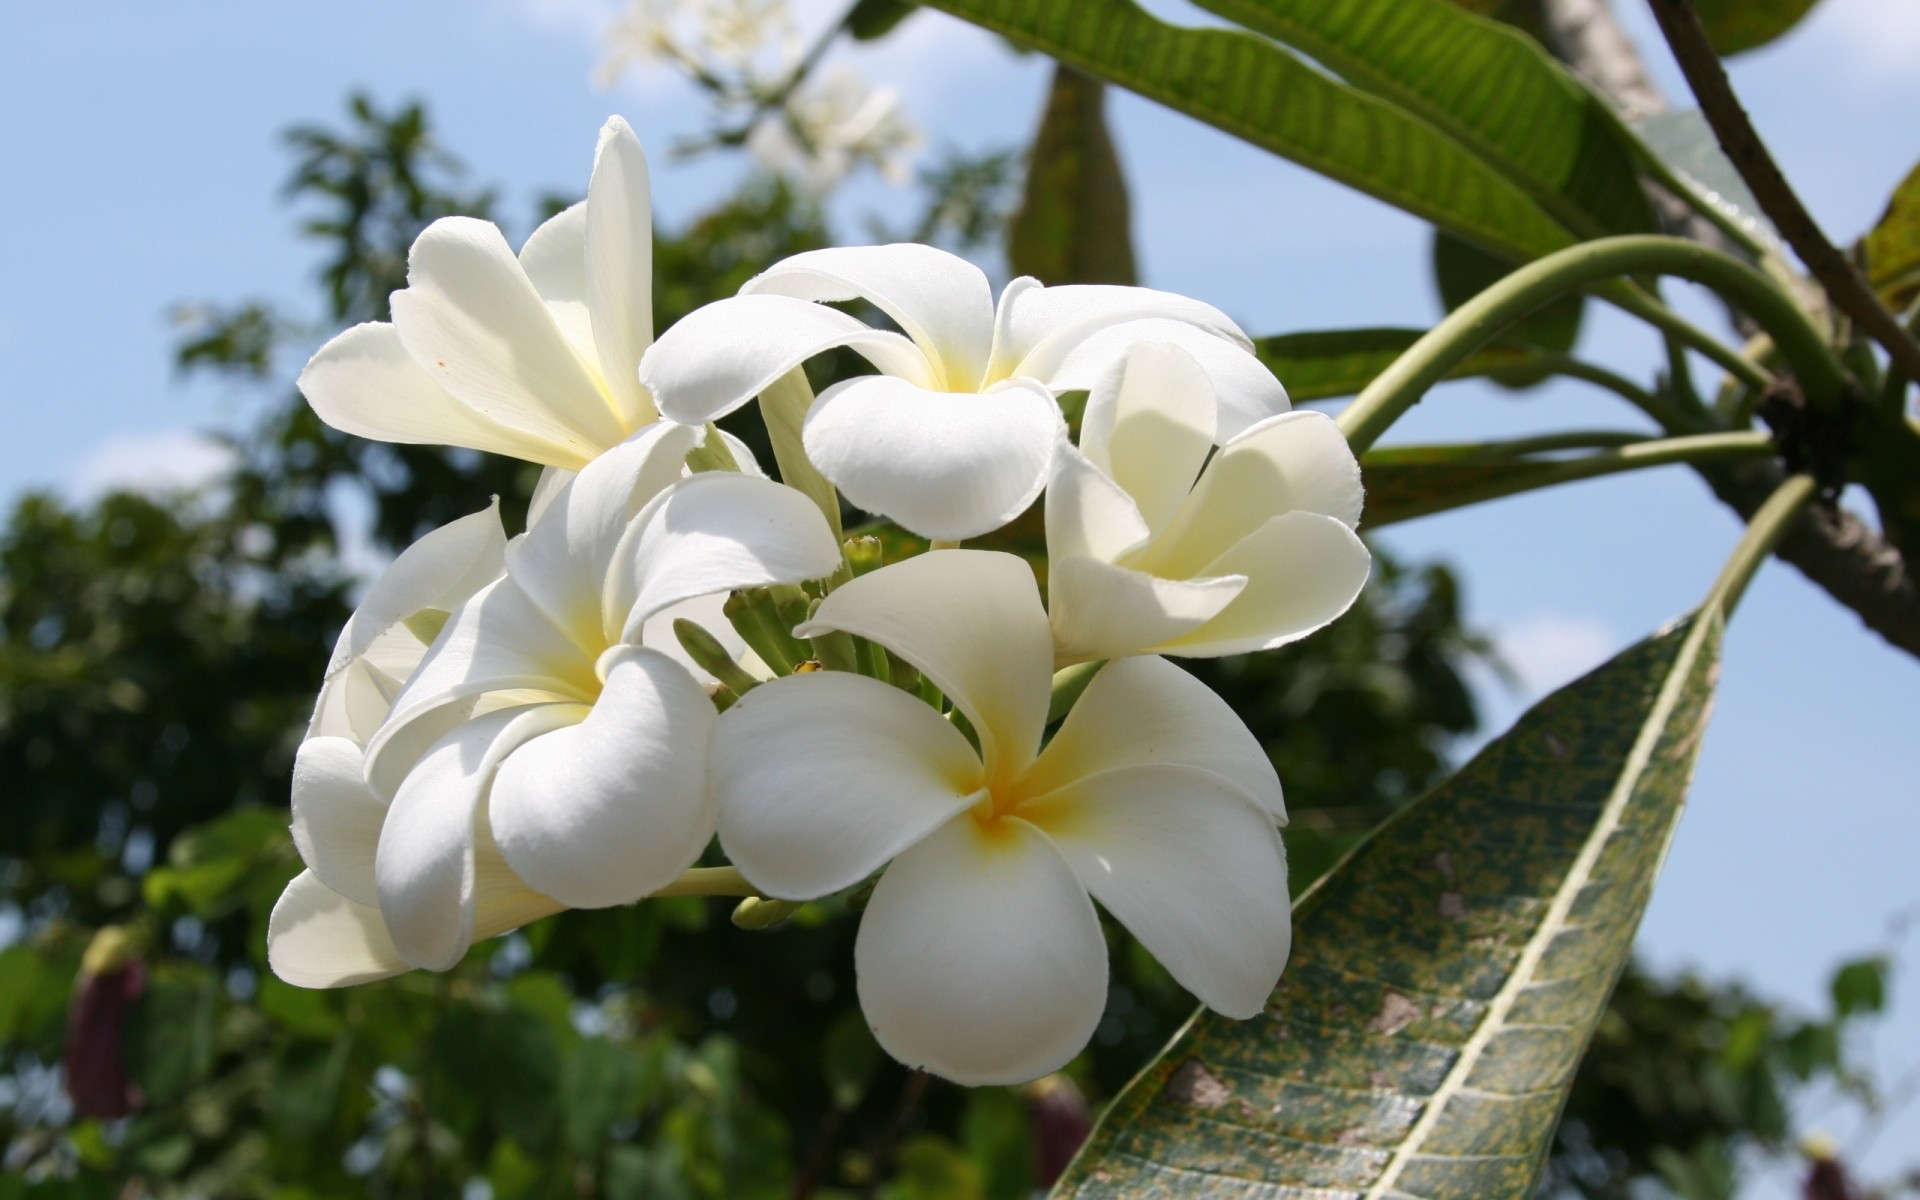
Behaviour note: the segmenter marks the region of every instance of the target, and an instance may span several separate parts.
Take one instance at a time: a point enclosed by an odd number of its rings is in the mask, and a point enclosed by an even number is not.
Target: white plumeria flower
[[[587,199],[541,224],[516,257],[495,224],[467,217],[443,217],[420,234],[409,253],[408,287],[392,295],[393,322],[362,323],[333,338],[313,356],[298,385],[318,415],[335,428],[379,441],[467,446],[572,472],[658,418],[654,404],[637,380],[637,364],[652,340],[651,277],[652,239],[647,165],[639,142],[625,120],[612,116],[601,130]]]
[[[294,840],[307,869],[290,882],[269,918],[268,962],[283,980],[307,987],[341,986],[391,976],[411,968],[394,946],[378,907],[373,863],[387,807],[366,786],[363,776],[364,747],[388,715],[392,699],[426,654],[437,621],[504,572],[505,540],[496,505],[430,532],[402,553],[373,584],[339,636],[305,740],[297,752],[292,789]],[[476,938],[500,933],[559,908],[518,881],[496,854],[475,864],[488,903],[475,915]]]
[[[1088,388],[1131,342],[1149,338],[1179,343],[1203,363],[1216,386],[1221,436],[1229,436],[1286,407],[1285,391],[1250,353],[1246,337],[1223,313],[1200,302],[1149,289],[1100,285],[1045,288],[1031,278],[1015,279],[995,305],[986,275],[965,260],[932,247],[900,244],[812,251],[789,258],[746,283],[740,295],[701,307],[668,330],[642,360],[641,378],[667,417],[702,425],[745,404],[792,368],[833,347],[850,346],[874,364],[882,374],[843,381],[821,393],[806,416],[803,439],[806,455],[851,502],[931,539],[961,539],[992,531],[1018,515],[1040,494],[1064,426],[1054,394]],[[859,299],[873,303],[906,334],[875,329],[822,303]]]
[[[903,111],[899,91],[890,87],[875,87],[851,69],[841,66],[792,95],[777,113],[753,125],[746,147],[765,168],[792,179],[801,190],[815,197],[833,192],[861,164],[869,164],[891,183],[906,181],[910,158],[921,146],[921,133]]]
[[[1078,449],[1063,445],[1055,462],[1045,513],[1049,558],[1049,609],[1060,664],[1146,653],[1206,658],[1278,647],[1319,629],[1350,608],[1370,573],[1370,553],[1354,531],[1362,509],[1362,484],[1357,460],[1334,421],[1315,411],[1282,412],[1220,439],[1211,382],[1202,364],[1177,345],[1142,342],[1098,382],[1089,395]]]
[[[981,749],[919,698],[869,678],[834,671],[789,677],[752,690],[717,721],[713,772],[722,845],[744,876],[767,895],[801,901],[848,887],[886,866],[857,933],[856,962],[861,1005],[879,1043],[899,1060],[966,1084],[1013,1084],[1059,1069],[1085,1045],[1100,1019],[1107,991],[1106,952],[1093,898],[1127,926],[1181,983],[1217,1011],[1243,1019],[1261,1012],[1291,947],[1287,870],[1275,823],[1285,821],[1280,785],[1266,754],[1223,700],[1163,658],[1130,658],[1103,667],[1044,751],[1040,747],[1050,699],[1051,637],[1030,568],[1006,553],[936,550],[860,577],[831,593],[799,635],[841,629],[876,641],[920,669],[969,720]]]
[[[395,953],[407,966],[446,970],[477,940],[565,907],[598,907],[631,902],[662,888],[695,861],[714,833],[707,777],[708,741],[715,711],[705,687],[669,652],[671,620],[731,589],[820,577],[835,569],[840,553],[818,510],[801,494],[761,478],[727,472],[681,477],[684,457],[702,437],[699,430],[659,422],[597,459],[561,489],[529,533],[507,545],[504,574],[455,608],[366,747],[363,778],[382,814],[367,884]]]

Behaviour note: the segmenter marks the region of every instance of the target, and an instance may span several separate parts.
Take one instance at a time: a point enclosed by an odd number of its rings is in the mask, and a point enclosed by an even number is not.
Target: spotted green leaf
[[[1659,632],[1539,704],[1442,787],[1400,811],[1298,902],[1294,957],[1262,1017],[1237,1022],[1202,1012],[1118,1098],[1052,1195],[1085,1200],[1247,1196],[1421,1200],[1526,1200],[1532,1196],[1573,1074],[1622,968],[1682,806],[1712,700],[1722,620],[1713,610]]]
[[[1128,0],[1075,0],[1065,3],[1034,3],[1030,0],[935,0],[932,5],[1055,57],[1063,63],[1139,93],[1413,213],[1495,252],[1523,261],[1571,245],[1577,237],[1524,187],[1461,142],[1401,106],[1331,77],[1276,42],[1238,30],[1177,28],[1150,15]]]
[[[1284,385],[1295,403],[1357,394],[1424,334],[1425,330],[1385,327],[1305,331],[1255,339],[1255,352]],[[1456,366],[1448,378],[1475,376],[1524,364],[1531,356],[1525,348],[1494,343],[1474,352]]]

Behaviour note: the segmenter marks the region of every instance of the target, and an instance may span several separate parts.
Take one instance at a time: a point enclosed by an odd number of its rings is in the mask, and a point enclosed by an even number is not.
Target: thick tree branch
[[[1855,265],[1827,239],[1775,163],[1735,95],[1691,0],[1650,0],[1652,8],[1671,49],[1722,148],[1751,189],[1757,202],[1828,294],[1833,303],[1885,349],[1910,377],[1920,378],[1920,344],[1880,301]]]

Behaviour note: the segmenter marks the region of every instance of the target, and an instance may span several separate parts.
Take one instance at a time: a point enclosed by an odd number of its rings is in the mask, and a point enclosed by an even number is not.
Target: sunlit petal
[[[1246,575],[1249,583],[1236,599],[1211,621],[1158,647],[1162,653],[1192,657],[1213,657],[1269,649],[1292,642],[1330,623],[1354,603],[1370,572],[1370,554],[1363,542],[1342,521],[1315,513],[1293,512],[1274,518],[1204,568],[1206,574],[1229,573]]]
[[[1165,525],[1188,495],[1213,448],[1217,421],[1212,383],[1196,358],[1172,343],[1138,343],[1096,382],[1089,395],[1082,422],[1079,450],[1132,499],[1147,527],[1157,530]],[[1095,551],[1096,555],[1114,562],[1119,555]]]
[[[271,912],[267,941],[269,966],[282,981],[299,987],[326,988],[349,986],[402,974],[412,966],[395,949],[378,909],[354,902],[327,887],[310,869],[292,879]]]
[[[362,905],[378,904],[374,873],[375,854],[387,806],[371,793],[363,778],[362,748],[343,737],[316,737],[304,741],[297,752],[292,785],[292,835],[302,860],[329,888]]]
[[[1169,319],[1144,319],[1119,324],[1100,330],[1074,346],[1045,379],[1056,393],[1094,387],[1106,371],[1123,358],[1131,347],[1143,342],[1157,342],[1179,347],[1197,362],[1209,380],[1214,400],[1214,439],[1223,441],[1237,436],[1251,426],[1291,408],[1284,388],[1263,363],[1241,344],[1189,324]]]
[[[656,418],[655,407],[638,382],[638,363],[652,340],[652,237],[648,166],[641,145],[626,121],[616,116],[608,119],[600,132],[588,194],[585,251],[588,304],[601,376],[626,429],[636,428]]]
[[[1229,575],[1188,580],[1165,579],[1082,555],[1052,558],[1049,577],[1049,612],[1058,663],[1063,664],[1149,652],[1202,626],[1229,606],[1248,584],[1245,575]]]

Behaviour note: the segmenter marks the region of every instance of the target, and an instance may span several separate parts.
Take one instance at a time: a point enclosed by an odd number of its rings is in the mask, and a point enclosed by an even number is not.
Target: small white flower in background
[[[813,251],[789,258],[746,283],[741,294],[699,308],[667,331],[642,360],[641,378],[667,417],[699,425],[742,406],[807,358],[841,345],[853,348],[882,373],[843,381],[822,392],[805,418],[804,445],[809,459],[854,504],[929,538],[958,539],[984,534],[1012,520],[1040,494],[1065,427],[1054,395],[1087,388],[1136,340],[1170,341],[1191,353],[1213,382],[1218,436],[1226,438],[1287,407],[1284,389],[1250,352],[1248,339],[1222,312],[1195,300],[1142,288],[1084,285],[1047,288],[1027,277],[1012,281],[995,304],[986,276],[969,262],[930,246],[903,244]],[[870,301],[905,332],[879,330],[819,302]]]
[[[748,136],[747,146],[764,168],[791,179],[802,191],[818,197],[830,193],[862,165],[870,165],[888,181],[898,184],[910,179],[910,161],[922,144],[921,134],[902,109],[899,92],[891,87],[874,87],[852,69],[842,66],[798,88],[779,110],[757,122]]]
[[[1203,366],[1179,346],[1141,342],[1100,379],[1089,395],[1078,449],[1062,446],[1049,487],[1045,514],[1049,560],[1049,609],[1059,663],[1150,653],[1207,657],[1269,649],[1298,639],[1334,620],[1353,603],[1370,572],[1370,553],[1354,532],[1362,508],[1359,464],[1336,424],[1321,412],[1286,412],[1220,438],[1212,385]]]
[[[1166,660],[1143,656],[1104,666],[1044,751],[1040,746],[1050,698],[1051,635],[1030,568],[1010,554],[935,551],[862,576],[831,593],[801,635],[837,628],[873,640],[919,668],[969,720],[981,749],[922,700],[874,679],[835,671],[788,677],[752,690],[716,722],[713,773],[722,845],[743,875],[770,896],[799,900],[832,893],[886,867],[863,915],[855,949],[860,1002],[879,1043],[899,1060],[966,1084],[1020,1083],[1060,1068],[1086,1044],[1102,1015],[1107,991],[1106,948],[1092,901],[1097,900],[1134,933],[1180,983],[1222,1014],[1245,1018],[1261,1012],[1290,951],[1290,913],[1285,860],[1275,823],[1285,820],[1279,782],[1263,750],[1222,699]]]
[[[539,463],[565,471],[576,470],[658,417],[653,402],[637,382],[637,363],[652,340],[651,275],[652,241],[647,165],[640,144],[625,121],[613,116],[601,130],[587,199],[541,224],[516,257],[496,225],[467,217],[442,218],[423,231],[409,252],[408,287],[392,295],[393,321],[357,325],[324,344],[304,369],[298,384],[317,414],[334,428],[376,440],[460,446]]]
[[[593,74],[596,86],[609,87],[632,68],[661,61],[744,91],[760,90],[789,75],[800,63],[802,51],[787,0],[632,0],[602,35],[607,52]]]
[[[388,715],[391,700],[421,661],[438,628],[452,610],[504,572],[505,538],[495,506],[430,532],[401,554],[374,583],[340,635],[307,734],[297,753],[292,789],[294,839],[307,868],[290,883],[269,918],[269,962],[279,977],[300,986],[329,988],[386,977],[411,969],[393,944],[378,906],[374,860],[387,808],[366,786],[363,776],[364,747]],[[474,917],[475,937],[493,936],[561,907],[530,891],[495,854],[476,862],[477,891],[487,899]]]
[[[454,608],[365,748],[364,777],[373,804],[381,807],[376,846],[355,893],[375,903],[395,954],[406,966],[446,969],[475,941],[563,907],[597,907],[634,901],[669,883],[696,859],[714,832],[707,782],[708,739],[716,712],[705,688],[687,669],[668,628],[675,616],[718,616],[717,596],[732,589],[820,578],[839,565],[839,550],[817,509],[800,493],[754,476],[716,472],[682,479],[684,458],[703,437],[698,430],[659,422],[595,460],[558,490],[529,533],[506,546],[503,574]]]

